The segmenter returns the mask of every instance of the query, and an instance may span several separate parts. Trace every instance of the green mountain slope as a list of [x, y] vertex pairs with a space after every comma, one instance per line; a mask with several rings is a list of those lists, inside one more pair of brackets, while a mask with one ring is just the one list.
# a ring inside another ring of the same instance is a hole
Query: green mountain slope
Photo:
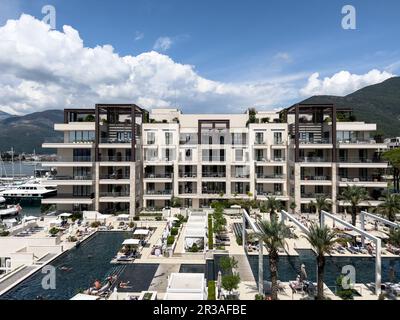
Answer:
[[394, 77], [381, 83], [363, 88], [345, 97], [331, 96], [315, 96], [303, 101], [309, 103], [333, 103], [340, 107], [341, 106], [349, 107], [353, 108], [356, 119], [368, 122], [377, 123], [378, 127], [378, 131], [382, 131], [387, 136], [400, 136], [400, 77]]

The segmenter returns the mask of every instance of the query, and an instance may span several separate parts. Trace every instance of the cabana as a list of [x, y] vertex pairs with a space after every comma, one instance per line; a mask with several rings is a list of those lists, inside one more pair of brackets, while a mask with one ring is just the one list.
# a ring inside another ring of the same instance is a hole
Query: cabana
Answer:
[[136, 229], [133, 234], [136, 236], [147, 236], [150, 232], [150, 230], [146, 229]]
[[167, 291], [164, 300], [206, 300], [207, 296], [206, 292], [205, 279], [204, 274], [196, 273], [173, 273], [168, 277], [168, 282]]
[[140, 240], [138, 239], [127, 239], [121, 244], [129, 246], [136, 246], [140, 244]]
[[106, 223], [107, 219], [111, 216], [109, 215], [104, 215], [96, 211], [83, 211], [83, 219], [90, 223], [91, 222], [96, 222], [98, 221], [102, 223]]

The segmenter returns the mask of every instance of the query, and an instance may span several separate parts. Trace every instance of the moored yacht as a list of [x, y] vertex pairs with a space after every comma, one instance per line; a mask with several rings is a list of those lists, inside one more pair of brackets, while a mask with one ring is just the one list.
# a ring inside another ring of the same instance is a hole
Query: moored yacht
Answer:
[[47, 198], [56, 195], [57, 191], [55, 188], [48, 186], [44, 186], [37, 182], [28, 182], [26, 183], [0, 192], [0, 196], [6, 199], [38, 199]]

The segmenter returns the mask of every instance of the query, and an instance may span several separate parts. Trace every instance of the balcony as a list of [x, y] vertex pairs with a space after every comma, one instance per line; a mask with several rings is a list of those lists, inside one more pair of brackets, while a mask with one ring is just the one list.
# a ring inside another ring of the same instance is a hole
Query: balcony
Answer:
[[323, 144], [332, 144], [332, 140], [330, 139], [300, 139], [299, 142], [301, 145], [305, 145], [312, 144], [310, 145]]
[[303, 176], [302, 175], [301, 180], [306, 181], [330, 181], [333, 179], [329, 176], [322, 175], [320, 176]]
[[232, 173], [231, 178], [236, 179], [248, 179], [250, 178], [250, 174], [244, 174], [236, 173], [238, 174], [233, 174]]
[[331, 162], [331, 158], [329, 157], [302, 157], [301, 159], [300, 157], [300, 162], [307, 163], [327, 163]]
[[50, 175], [49, 180], [64, 181], [79, 181], [92, 180], [92, 176], [90, 175], [76, 175], [74, 176], [51, 176]]
[[128, 144], [132, 143], [132, 139], [130, 138], [123, 139], [113, 138], [101, 138], [99, 142], [101, 144]]
[[127, 174], [120, 174], [116, 173], [118, 174], [112, 174], [100, 175], [100, 179], [103, 180], [123, 180], [130, 179], [130, 176]]
[[215, 190], [204, 190], [203, 188], [202, 193], [202, 194], [209, 195], [219, 195], [224, 194], [224, 195], [226, 194], [226, 190], [221, 190], [223, 189], [217, 190], [219, 189]]
[[203, 172], [202, 175], [203, 178], [226, 178], [226, 173], [224, 172], [219, 173], [211, 172]]
[[220, 157], [222, 156], [217, 157], [213, 157], [203, 156], [202, 159], [203, 162], [224, 162], [226, 161], [225, 157]]
[[324, 197], [328, 199], [330, 199], [332, 197], [331, 193], [302, 193], [301, 196], [302, 199], [316, 199], [318, 197]]
[[132, 157], [130, 156], [100, 156], [100, 162], [128, 162], [132, 161]]
[[341, 187], [345, 187], [348, 185], [359, 185], [365, 187], [383, 187], [383, 188], [387, 187], [387, 180], [380, 176], [372, 177], [364, 177], [360, 176], [356, 177], [346, 177], [339, 176], [337, 177], [340, 188]]
[[257, 190], [256, 193], [257, 193], [257, 197], [264, 198], [274, 197], [280, 200], [287, 200], [288, 198], [286, 194], [285, 196], [285, 193], [281, 191], [271, 191]]
[[339, 158], [339, 162], [342, 163], [387, 163], [387, 161], [383, 160], [384, 159], [374, 158], [371, 159], [367, 158], [353, 157], [350, 157], [346, 158]]
[[42, 204], [85, 204], [89, 205], [93, 204], [94, 198], [94, 194], [88, 195], [75, 195], [71, 193], [70, 194], [66, 194], [58, 193], [55, 197], [47, 198], [46, 199], [42, 199]]
[[148, 199], [171, 199], [173, 192], [172, 190], [146, 190], [144, 194], [144, 196]]
[[282, 174], [257, 174], [257, 179], [274, 180], [281, 179], [285, 179], [286, 176]]
[[179, 178], [197, 178], [197, 172], [180, 172], [179, 174]]
[[100, 197], [113, 198], [130, 197], [130, 193], [128, 191], [125, 191], [121, 192], [100, 192], [99, 195]]
[[173, 178], [173, 174], [171, 173], [158, 174], [152, 173], [148, 173], [146, 174], [145, 175], [145, 179], [171, 179]]
[[78, 175], [74, 176], [50, 176], [49, 179], [43, 181], [42, 184], [50, 186], [53, 185], [69, 186], [78, 185], [92, 185], [93, 181], [92, 180], [92, 176], [90, 175]]

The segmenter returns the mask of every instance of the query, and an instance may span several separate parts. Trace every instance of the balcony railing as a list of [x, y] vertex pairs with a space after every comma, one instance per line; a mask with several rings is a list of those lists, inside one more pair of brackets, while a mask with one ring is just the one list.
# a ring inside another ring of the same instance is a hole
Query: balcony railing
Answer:
[[224, 178], [226, 177], [226, 173], [219, 173], [207, 172], [203, 172], [202, 175], [203, 178]]
[[49, 180], [66, 181], [75, 181], [73, 180], [81, 181], [92, 180], [92, 176], [90, 175], [77, 175], [75, 176], [51, 176], [50, 175]]
[[147, 195], [172, 195], [172, 190], [148, 190], [144, 193]]
[[387, 161], [377, 158], [368, 159], [368, 158], [351, 157], [349, 158], [339, 158], [339, 162], [342, 163], [386, 163]]
[[259, 162], [284, 162], [285, 160], [285, 158], [283, 157], [274, 157], [270, 159], [268, 159], [260, 157], [256, 157], [256, 161]]
[[285, 177], [285, 175], [281, 174], [269, 174], [271, 175], [265, 174], [257, 174], [257, 178], [260, 179], [284, 179]]
[[125, 180], [130, 179], [130, 176], [126, 174], [109, 174], [105, 175], [100, 175], [100, 179], [105, 180]]
[[215, 195], [226, 194], [226, 190], [202, 190], [202, 194], [211, 194]]
[[344, 177], [338, 176], [338, 181], [341, 182], [386, 182], [387, 180], [381, 177]]
[[318, 139], [310, 140], [306, 139], [302, 139], [298, 141], [301, 143], [299, 144], [330, 144], [332, 143], [331, 139]]
[[169, 173], [160, 174], [148, 173], [146, 175], [145, 173], [145, 178], [148, 179], [171, 179], [173, 178], [173, 174]]
[[132, 143], [132, 138], [121, 139], [115, 138], [101, 138], [99, 142], [103, 144], [113, 144]]
[[203, 156], [202, 159], [203, 162], [224, 162], [226, 161], [225, 157], [213, 157]]
[[121, 191], [123, 192], [101, 192], [99, 193], [100, 197], [110, 197], [114, 198], [119, 197], [129, 197], [130, 195], [130, 193], [126, 191]]
[[284, 193], [282, 192], [277, 191], [277, 192], [268, 191], [258, 190], [257, 192], [257, 196], [273, 197], [280, 196], [284, 196]]
[[82, 199], [94, 199], [94, 193], [90, 194], [84, 194], [84, 195], [69, 193], [68, 194], [62, 193], [56, 193], [58, 194], [54, 197], [51, 198], [54, 199], [75, 199], [73, 198]]
[[376, 140], [372, 139], [352, 139], [348, 140], [338, 140], [338, 143], [343, 144], [376, 144], [377, 142]]
[[248, 174], [232, 174], [232, 176], [230, 177], [235, 178], [241, 178], [246, 179], [250, 178], [250, 175]]
[[266, 145], [266, 141], [260, 140], [255, 140], [255, 145]]
[[197, 173], [187, 172], [180, 172], [179, 175], [180, 178], [197, 178]]
[[103, 162], [127, 162], [132, 161], [132, 157], [130, 156], [100, 156], [100, 161]]
[[331, 162], [331, 159], [328, 157], [302, 157], [304, 158], [300, 158], [300, 162], [309, 163], [326, 162]]
[[333, 179], [329, 176], [326, 176], [322, 175], [320, 176], [301, 176], [301, 180], [305, 181], [309, 180], [314, 181], [329, 181]]
[[301, 196], [301, 198], [313, 198], [322, 197], [331, 198], [331, 194], [329, 193], [302, 193]]

